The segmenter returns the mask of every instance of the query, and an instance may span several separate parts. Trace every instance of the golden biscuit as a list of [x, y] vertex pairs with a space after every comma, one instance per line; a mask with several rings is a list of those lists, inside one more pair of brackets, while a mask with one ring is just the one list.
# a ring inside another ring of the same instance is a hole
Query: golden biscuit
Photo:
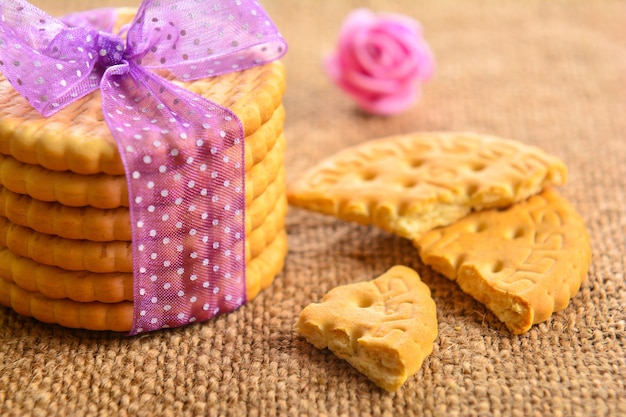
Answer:
[[39, 263], [29, 258], [16, 255], [7, 248], [0, 246], [0, 278], [13, 283], [24, 290], [32, 292], [38, 292], [49, 298], [59, 299], [66, 298], [80, 302], [89, 302], [98, 301], [106, 303], [114, 303], [133, 300], [133, 274], [120, 272], [106, 273], [96, 273], [88, 271], [71, 271], [60, 268]]
[[67, 171], [52, 171], [37, 165], [24, 164], [10, 156], [0, 155], [0, 185], [15, 193], [28, 195], [38, 200], [50, 202], [58, 202], [64, 205], [75, 207], [90, 206], [103, 209], [113, 209], [121, 206], [128, 207], [128, 193], [126, 179], [123, 175], [113, 176], [102, 174], [82, 175]]
[[269, 243], [273, 241], [278, 233], [284, 229], [286, 215], [288, 210], [288, 206], [286, 197], [283, 193], [279, 198], [274, 209], [272, 211], [266, 218], [263, 224], [246, 235], [245, 249], [246, 259], [256, 257]]
[[264, 193], [266, 189], [277, 177], [284, 165], [284, 158], [286, 147], [286, 142], [285, 138], [282, 134], [276, 141], [272, 149], [270, 150], [262, 161], [253, 166], [250, 170], [246, 171], [245, 193], [246, 203], [247, 204]]
[[[4, 217], [0, 217], [0, 245], [5, 246], [17, 255], [26, 257], [43, 264], [54, 266], [72, 271], [87, 271], [100, 273], [119, 272], [133, 272], [132, 241], [91, 242], [87, 240], [67, 239], [57, 236], [40, 233], [29, 228], [13, 224]], [[271, 241], [278, 231], [282, 230], [287, 210], [286, 197], [283, 196], [272, 212], [258, 228], [251, 231], [246, 237], [246, 257], [254, 257], [264, 249], [267, 241]]]
[[[60, 268], [39, 263], [29, 258], [16, 255], [7, 248], [0, 246], [0, 278], [13, 283], [22, 289], [31, 292], [38, 292], [48, 298], [59, 299], [65, 298], [79, 302], [95, 302], [114, 303], [133, 300], [133, 274], [121, 272], [107, 273], [97, 273], [86, 271], [71, 271]], [[272, 241], [268, 241], [266, 246], [253, 258], [246, 258], [246, 278], [247, 294], [249, 299], [254, 298], [260, 290], [269, 286], [282, 267], [287, 243], [284, 229], [277, 232]]]
[[260, 291], [270, 286], [283, 267], [288, 248], [287, 232], [283, 229], [277, 233], [275, 237], [260, 254], [246, 263], [246, 280], [247, 297], [250, 301], [257, 296]]
[[[36, 165], [55, 171], [70, 171], [80, 174], [91, 174], [124, 175], [124, 170], [116, 144], [102, 116], [100, 91], [96, 91], [70, 105], [52, 116], [44, 118], [0, 75], [0, 96], [4, 98], [0, 109], [0, 153], [11, 156], [20, 162]], [[279, 60], [262, 66], [187, 83], [174, 83], [232, 110], [242, 121], [244, 128], [244, 136], [248, 137], [268, 121], [281, 104], [286, 85], [284, 67]], [[132, 19], [136, 10], [121, 8], [118, 12], [117, 27]]]
[[[5, 217], [16, 225], [27, 227], [41, 233], [59, 236], [70, 239], [81, 239], [99, 242], [119, 240], [131, 241], [131, 234], [129, 210], [126, 206], [113, 209], [99, 209], [92, 207], [71, 207], [53, 202], [45, 202], [37, 200], [25, 195], [13, 193], [0, 185], [0, 216]], [[246, 208], [246, 234], [260, 226], [267, 216], [274, 208], [280, 196], [285, 194], [285, 169], [283, 165], [277, 177], [262, 194], [252, 200]]]
[[88, 303], [81, 303], [66, 299], [54, 299], [48, 298], [39, 293], [30, 292], [22, 289], [16, 285], [0, 278], [0, 304], [11, 308], [18, 313], [25, 316], [33, 317], [45, 323], [53, 323], [72, 328], [81, 328], [91, 330], [108, 330], [122, 332], [129, 331], [132, 325], [133, 313], [133, 303], [129, 301], [111, 304], [98, 302]]
[[16, 255], [30, 258], [42, 264], [54, 266], [73, 271], [88, 271], [100, 273], [119, 272], [132, 272], [133, 268], [131, 248], [133, 244], [129, 241], [94, 242], [83, 240], [67, 239], [52, 235], [42, 234], [31, 229], [13, 224], [4, 217], [0, 217], [0, 245], [7, 248]]
[[266, 219], [272, 212], [283, 198], [286, 204], [285, 184], [286, 174], [286, 169], [283, 165], [279, 170], [277, 177], [267, 187], [262, 194], [257, 196], [246, 206], [245, 219], [245, 223], [246, 236], [254, 230], [260, 227]]
[[[52, 171], [37, 165], [24, 164], [9, 156], [0, 155], [0, 185], [15, 193], [28, 195], [38, 200], [49, 202], [56, 202], [73, 207], [80, 207], [89, 206], [102, 209], [112, 209], [120, 207], [128, 207], [128, 195], [127, 184], [125, 176], [112, 176], [103, 174], [81, 175], [70, 172]], [[281, 132], [278, 137], [263, 143], [272, 145], [261, 160], [249, 168], [246, 172], [246, 205], [264, 192], [265, 188], [274, 180], [284, 163], [285, 139]]]
[[249, 136], [245, 137], [244, 158], [246, 171], [263, 161], [267, 154], [273, 149], [277, 139], [282, 137], [285, 118], [285, 108], [281, 105], [274, 113], [271, 119]]
[[294, 328], [318, 349], [328, 348], [338, 357], [347, 361], [379, 386], [391, 392], [396, 390], [421, 367], [424, 360], [433, 350], [433, 343], [438, 334], [436, 308], [429, 289], [420, 279], [419, 275], [408, 267], [396, 266], [372, 281], [346, 285], [334, 288], [325, 295], [320, 304], [311, 304], [303, 310]]
[[575, 295], [586, 276], [591, 258], [590, 240], [583, 221], [571, 205], [554, 191], [547, 189], [542, 193], [503, 210], [490, 210], [474, 213], [450, 226], [433, 230], [414, 241], [423, 262], [450, 279], [456, 281], [461, 289], [485, 305], [515, 334], [525, 333], [534, 324], [548, 320], [554, 312], [566, 308], [571, 297]]
[[53, 202], [46, 202], [34, 199], [28, 195], [13, 193], [0, 185], [0, 216], [5, 217], [11, 222], [17, 225], [27, 227], [41, 233], [59, 236], [70, 239], [81, 239], [99, 242], [119, 240], [124, 241], [131, 241], [131, 233], [129, 211], [128, 207], [122, 207], [111, 209], [100, 209], [88, 206], [84, 207], [72, 207]]
[[288, 196], [290, 204], [367, 225], [372, 224], [412, 240], [432, 228], [450, 224], [466, 215], [472, 210], [507, 206], [539, 192], [544, 186], [565, 183], [566, 167], [560, 160], [538, 149], [518, 142], [473, 133], [417, 133], [372, 141], [344, 150], [312, 167], [302, 178], [288, 185]]
[[[30, 258], [39, 263], [73, 271], [87, 271], [99, 273], [126, 272], [133, 272], [132, 243], [128, 241], [95, 242], [86, 240], [69, 239], [37, 232], [32, 229], [14, 224], [0, 216], [0, 245], [7, 248], [17, 255]], [[259, 254], [284, 226], [285, 217], [287, 210], [286, 198], [283, 194], [270, 214], [266, 217], [261, 225], [247, 234], [245, 244], [246, 258], [252, 258]]]
[[[96, 302], [77, 302], [67, 298], [57, 299], [47, 297], [39, 292], [26, 290], [0, 275], [0, 304], [11, 308], [22, 315], [33, 317], [40, 321], [47, 323], [54, 323], [71, 328], [81, 328], [91, 330], [108, 330], [122, 332], [126, 332], [131, 329], [133, 317], [133, 301], [125, 301], [113, 303]], [[259, 291], [269, 286], [282, 268], [287, 248], [287, 234], [283, 231], [278, 234], [276, 238], [258, 257], [251, 260], [246, 267], [246, 283], [248, 300], [253, 299]]]

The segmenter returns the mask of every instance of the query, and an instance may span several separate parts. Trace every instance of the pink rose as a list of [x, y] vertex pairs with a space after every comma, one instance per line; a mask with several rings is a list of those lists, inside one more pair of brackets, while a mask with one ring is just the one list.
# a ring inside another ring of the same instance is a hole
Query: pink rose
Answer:
[[430, 48], [423, 38], [420, 24], [415, 20], [407, 16], [396, 14], [377, 14], [365, 9], [357, 9], [350, 14], [344, 22], [340, 33], [336, 50], [325, 62], [328, 74], [338, 86], [354, 98], [361, 108], [370, 113], [382, 115], [391, 115], [405, 110], [418, 101], [421, 84], [429, 79], [435, 68], [434, 57]]

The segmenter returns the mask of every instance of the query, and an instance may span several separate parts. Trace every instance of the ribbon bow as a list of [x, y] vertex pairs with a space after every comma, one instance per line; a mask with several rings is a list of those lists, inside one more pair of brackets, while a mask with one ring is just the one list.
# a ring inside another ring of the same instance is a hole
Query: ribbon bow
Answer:
[[97, 89], [101, 90], [103, 115], [116, 142], [125, 169], [129, 193], [134, 275], [134, 313], [132, 334], [207, 320], [216, 315], [234, 310], [246, 302], [245, 265], [245, 193], [244, 134], [241, 122], [233, 112], [168, 81], [153, 71], [166, 70], [183, 82], [245, 69], [275, 60], [286, 52], [286, 44], [265, 12], [254, 0], [143, 0], [133, 21], [125, 30], [126, 39], [111, 33], [115, 17], [113, 8], [69, 15], [62, 20], [55, 19], [24, 0], [0, 0], [0, 70], [13, 86], [44, 116], [48, 116]]

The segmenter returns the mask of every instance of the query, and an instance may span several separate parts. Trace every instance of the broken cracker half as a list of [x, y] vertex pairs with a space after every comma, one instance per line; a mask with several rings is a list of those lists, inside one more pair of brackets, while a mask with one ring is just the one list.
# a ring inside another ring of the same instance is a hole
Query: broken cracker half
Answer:
[[429, 289], [414, 270], [403, 266], [395, 266], [379, 277], [371, 281], [345, 285], [334, 288], [325, 295], [320, 303], [313, 303], [304, 308], [295, 329], [318, 349], [328, 348], [338, 357], [347, 361], [376, 384], [390, 392], [397, 390], [407, 379], [418, 371], [424, 360], [433, 351], [433, 343], [438, 334], [436, 308]]
[[335, 216], [341, 219], [367, 225], [371, 224], [410, 239], [415, 239], [425, 232], [439, 226], [449, 225], [475, 210], [502, 207], [521, 201], [539, 192], [548, 185], [562, 185], [566, 182], [567, 170], [563, 162], [537, 148], [515, 141], [480, 134], [451, 132], [447, 133], [416, 133], [371, 141], [343, 150], [314, 166], [298, 180], [288, 185], [287, 194], [291, 205]]
[[485, 305], [516, 335], [529, 331], [532, 325], [548, 320], [552, 313], [566, 308], [570, 300], [578, 291], [587, 274], [591, 258], [590, 239], [583, 220], [567, 200], [550, 188], [505, 210], [489, 210], [473, 213], [453, 225], [433, 230], [413, 242], [418, 249], [423, 262], [450, 279], [457, 282], [461, 289]]

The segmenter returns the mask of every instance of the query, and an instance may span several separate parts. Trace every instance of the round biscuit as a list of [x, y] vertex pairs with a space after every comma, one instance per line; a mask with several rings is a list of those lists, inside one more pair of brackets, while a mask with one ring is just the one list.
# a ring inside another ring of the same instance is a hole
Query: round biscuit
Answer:
[[108, 330], [122, 332], [130, 330], [132, 324], [133, 310], [133, 303], [129, 301], [109, 304], [97, 302], [89, 303], [81, 303], [66, 299], [51, 299], [39, 293], [26, 291], [14, 284], [0, 278], [0, 304], [11, 308], [18, 313], [25, 316], [33, 317], [44, 323], [57, 324], [71, 328], [81, 328], [91, 330]]
[[[85, 240], [67, 239], [57, 236], [39, 233], [32, 229], [14, 224], [4, 217], [0, 217], [0, 245], [7, 247], [17, 255], [29, 258], [46, 265], [55, 266], [72, 271], [89, 271], [99, 273], [124, 272], [133, 272], [132, 243], [128, 241], [94, 242]], [[287, 209], [286, 197], [284, 193], [279, 199], [275, 207], [261, 225], [246, 235], [245, 246], [246, 260], [254, 257], [264, 249], [269, 241], [283, 228]]]
[[[38, 165], [25, 164], [10, 156], [0, 154], [0, 184], [15, 193], [28, 195], [38, 200], [49, 202], [56, 202], [73, 207], [89, 206], [104, 209], [111, 209], [129, 206], [127, 183], [125, 175], [112, 176], [104, 174], [82, 175], [67, 171], [53, 171]], [[250, 155], [246, 160], [246, 204], [263, 192], [269, 183], [273, 180], [284, 162], [285, 140], [281, 129], [283, 117], [279, 117], [277, 121], [257, 132], [261, 137], [259, 146], [250, 151]], [[255, 162], [255, 158], [263, 158]]]
[[[133, 317], [133, 301], [127, 301], [115, 303], [91, 302], [78, 302], [68, 299], [54, 299], [47, 297], [40, 293], [24, 290], [15, 284], [4, 279], [0, 279], [0, 304], [11, 308], [21, 315], [33, 317], [41, 322], [58, 324], [65, 327], [101, 331], [109, 331], [126, 332], [131, 329]], [[251, 275], [247, 280], [247, 296], [249, 301], [255, 297], [260, 290], [271, 284], [276, 276], [282, 268], [287, 249], [287, 236], [284, 229], [266, 250], [247, 267], [247, 272]]]
[[[133, 300], [133, 274], [121, 272], [109, 273], [97, 273], [86, 271], [70, 271], [54, 266], [45, 265], [28, 258], [16, 255], [7, 248], [0, 246], [0, 279], [13, 283], [25, 291], [40, 293], [46, 297], [54, 299], [68, 299], [79, 302], [93, 302], [114, 303]], [[263, 250], [254, 257], [246, 260], [246, 283], [248, 299], [254, 298], [260, 290], [270, 285], [274, 277], [282, 268], [282, 262], [286, 254], [286, 240], [281, 237], [285, 233], [284, 229], [279, 231]]]
[[[5, 217], [16, 225], [27, 227], [41, 233], [58, 236], [69, 239], [76, 239], [100, 242], [113, 241], [131, 241], [130, 214], [128, 207], [121, 207], [113, 209], [100, 209], [92, 207], [72, 207], [53, 202], [46, 202], [34, 199], [26, 195], [14, 193], [0, 185], [0, 216]], [[277, 177], [266, 189], [263, 193], [252, 200], [246, 207], [246, 234], [258, 227], [265, 219], [285, 190], [285, 170], [282, 166]]]

